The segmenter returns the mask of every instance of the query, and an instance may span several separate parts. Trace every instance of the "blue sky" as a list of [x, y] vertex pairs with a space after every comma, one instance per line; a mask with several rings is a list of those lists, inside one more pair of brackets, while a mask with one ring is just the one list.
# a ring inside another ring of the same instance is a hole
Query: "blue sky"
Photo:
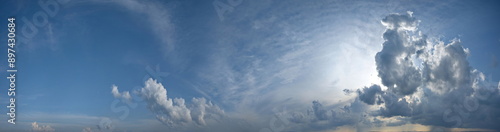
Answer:
[[[315, 1], [231, 0], [180, 1], [96, 0], [82, 1], [66, 0], [15, 1], [9, 0], [0, 5], [1, 18], [16, 17], [18, 43], [17, 47], [18, 78], [16, 94], [17, 110], [17, 125], [6, 123], [7, 115], [1, 113], [0, 131], [252, 131], [325, 131], [412, 130], [459, 130], [463, 129], [500, 130], [498, 126], [478, 121], [500, 121], [500, 95], [499, 90], [500, 70], [498, 64], [500, 57], [500, 3], [493, 1], [353, 1], [319, 0]], [[51, 15], [39, 2], [54, 2], [58, 10]], [[35, 23], [36, 32], [30, 37], [22, 28]], [[0, 94], [0, 105], [8, 106], [8, 94]], [[1, 76], [6, 76], [6, 57], [2, 59]], [[32, 17], [46, 13], [46, 23], [42, 23], [42, 19]], [[476, 101], [477, 107], [470, 107], [465, 101]], [[219, 5], [227, 9], [218, 14]], [[8, 80], [4, 79], [0, 81], [7, 88]], [[7, 37], [0, 37], [0, 41], [5, 42]], [[0, 25], [7, 25], [7, 21], [1, 21]], [[469, 115], [459, 114], [460, 110], [464, 111]], [[481, 96], [484, 92], [488, 93], [486, 97]], [[5, 29], [0, 34], [8, 34]]]

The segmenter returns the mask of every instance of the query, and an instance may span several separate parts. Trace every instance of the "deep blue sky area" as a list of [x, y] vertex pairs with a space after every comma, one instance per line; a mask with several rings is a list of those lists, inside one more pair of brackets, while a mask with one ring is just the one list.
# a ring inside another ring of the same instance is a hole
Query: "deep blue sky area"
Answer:
[[410, 131], [465, 130], [469, 131], [500, 130], [496, 123], [500, 120], [500, 54], [500, 2], [492, 0], [478, 1], [436, 1], [406, 0], [402, 1], [300, 0], [205, 0], [201, 1], [185, 0], [85, 0], [4, 0], [0, 5], [0, 50], [7, 51], [7, 18], [14, 17], [16, 26], [16, 125], [7, 122], [8, 88], [7, 53], [0, 54], [0, 95], [0, 131], [202, 131], [251, 131], [270, 132], [293, 131]]

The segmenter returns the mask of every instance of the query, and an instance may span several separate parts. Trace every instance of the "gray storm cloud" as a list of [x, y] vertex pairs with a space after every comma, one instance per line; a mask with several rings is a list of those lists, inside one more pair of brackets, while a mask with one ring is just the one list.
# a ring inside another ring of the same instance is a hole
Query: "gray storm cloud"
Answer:
[[404, 95], [408, 95], [414, 93], [421, 84], [422, 77], [420, 72], [412, 60], [412, 55], [415, 55], [422, 47], [426, 45], [425, 37], [418, 39], [412, 39], [407, 32], [416, 30], [419, 21], [412, 17], [412, 12], [407, 12], [409, 13], [401, 15], [399, 14], [392, 14], [386, 17], [382, 20], [382, 24], [388, 28], [383, 35], [385, 41], [382, 45], [383, 47], [381, 51], [376, 54], [375, 58], [378, 72], [383, 84], [396, 93]]

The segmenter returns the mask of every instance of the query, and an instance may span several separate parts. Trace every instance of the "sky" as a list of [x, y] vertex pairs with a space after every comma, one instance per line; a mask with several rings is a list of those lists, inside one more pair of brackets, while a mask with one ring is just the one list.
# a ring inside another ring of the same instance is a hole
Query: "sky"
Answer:
[[[7, 28], [7, 18], [14, 17], [16, 26], [16, 125], [8, 123], [9, 115], [0, 113], [0, 131], [44, 132], [63, 131], [105, 132], [140, 131], [240, 131], [277, 132], [305, 131], [313, 132], [352, 131], [500, 131], [500, 66], [500, 3], [492, 0], [476, 1], [465, 1], [383, 0], [379, 1], [323, 0], [304, 1], [300, 0], [205, 0], [201, 1], [185, 0], [88, 0], [84, 1], [68, 0], [5, 0], [0, 6], [0, 24]], [[9, 79], [1, 79], [0, 111], [7, 113]], [[0, 76], [8, 77], [7, 57], [0, 57]], [[8, 30], [0, 30], [0, 42], [7, 43]]]

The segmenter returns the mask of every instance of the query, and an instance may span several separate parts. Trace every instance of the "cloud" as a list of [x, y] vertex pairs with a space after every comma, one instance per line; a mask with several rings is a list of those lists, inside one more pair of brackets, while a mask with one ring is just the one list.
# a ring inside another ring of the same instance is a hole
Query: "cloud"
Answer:
[[127, 0], [111, 0], [111, 2], [115, 3], [124, 7], [129, 10], [138, 13], [144, 14], [144, 18], [147, 20], [148, 24], [162, 42], [162, 47], [167, 53], [175, 49], [174, 40], [174, 35], [175, 27], [171, 21], [171, 17], [169, 9], [165, 7], [160, 3], [152, 1]]
[[[381, 100], [375, 95], [382, 93], [381, 87], [377, 85], [373, 85], [369, 87], [366, 87], [361, 90], [358, 89], [357, 92], [359, 96], [358, 97], [360, 100], [366, 103], [371, 105], [375, 104], [377, 99], [379, 99], [379, 102], [376, 103], [378, 104], [382, 103], [380, 102]], [[348, 90], [344, 90], [344, 92], [348, 92]]]
[[220, 116], [224, 115], [224, 111], [218, 107], [219, 106], [213, 104], [209, 101], [207, 104], [207, 100], [204, 98], [193, 98], [192, 101], [193, 103], [191, 108], [192, 112], [191, 110], [192, 117], [195, 122], [200, 125], [206, 125], [206, 123], [205, 119], [208, 118], [216, 119], [223, 118]]
[[[192, 103], [187, 105], [185, 99], [181, 98], [168, 98], [167, 91], [162, 84], [150, 78], [145, 82], [144, 87], [134, 92], [136, 94], [140, 97], [147, 103], [147, 107], [150, 111], [156, 115], [157, 120], [166, 125], [170, 127], [179, 127], [186, 126], [190, 124], [195, 123], [198, 125], [203, 126], [207, 125], [206, 119], [212, 119], [216, 120], [224, 117], [224, 111], [217, 106], [208, 101], [204, 98], [192, 98]], [[120, 94], [116, 86], [112, 86], [112, 93], [115, 98], [123, 98], [124, 94]], [[127, 91], [122, 93], [128, 93]]]
[[412, 111], [406, 98], [402, 98], [390, 92], [387, 92], [381, 96], [384, 102], [384, 107], [381, 107], [380, 110], [380, 115], [384, 117], [401, 116], [410, 116]]
[[432, 47], [431, 46], [432, 51], [426, 52], [419, 58], [423, 58], [424, 64], [423, 62], [425, 75], [423, 75], [424, 79], [424, 84], [432, 90], [441, 93], [459, 89], [463, 87], [467, 88], [472, 84], [471, 79], [474, 79], [471, 75], [472, 70], [467, 59], [469, 53], [468, 49], [462, 47], [459, 40], [454, 40], [450, 43], [445, 45], [443, 42], [440, 42]]
[[386, 17], [382, 20], [382, 24], [388, 28], [383, 35], [385, 41], [382, 46], [383, 46], [382, 50], [376, 54], [375, 58], [377, 67], [378, 75], [382, 79], [382, 84], [392, 90], [396, 93], [404, 95], [408, 95], [414, 93], [421, 83], [421, 73], [411, 59], [413, 55], [425, 45], [426, 45], [425, 37], [414, 39], [409, 38], [408, 31], [414, 31], [418, 23], [416, 19], [412, 17], [412, 13], [408, 12], [407, 14], [392, 14]]
[[498, 67], [498, 63], [499, 63], [495, 55], [492, 55], [491, 64], [492, 67], [494, 68]]
[[419, 20], [413, 17], [412, 11], [405, 14], [390, 14], [381, 21], [386, 28], [383, 37], [385, 41], [380, 52], [375, 55], [376, 67], [382, 83], [388, 89], [383, 89], [381, 85], [374, 84], [368, 87], [360, 88], [355, 91], [347, 89], [342, 90], [347, 96], [356, 93], [354, 100], [342, 105], [336, 104], [328, 107], [317, 101], [313, 101], [312, 108], [304, 112], [295, 112], [290, 114], [288, 120], [301, 127], [291, 127], [292, 130], [301, 130], [305, 131], [329, 129], [344, 125], [356, 126], [361, 132], [366, 127], [397, 126], [408, 124], [420, 124], [435, 127], [450, 127], [500, 129], [495, 123], [500, 121], [500, 89], [497, 83], [487, 82], [484, 74], [470, 66], [467, 57], [470, 53], [469, 49], [462, 47], [460, 39], [455, 39], [447, 43], [432, 39], [417, 30]]
[[144, 87], [138, 91], [138, 95], [144, 99], [147, 103], [149, 110], [156, 114], [158, 120], [162, 121], [161, 122], [170, 126], [174, 126], [172, 125], [187, 123], [192, 121], [191, 119], [190, 110], [186, 107], [184, 98], [176, 98], [172, 99], [167, 97], [167, 90], [163, 86], [163, 85], [154, 80], [150, 78], [145, 83]]
[[46, 125], [40, 125], [36, 122], [34, 122], [31, 124], [32, 128], [31, 130], [37, 132], [53, 132], [56, 130], [51, 127], [52, 126]]
[[328, 112], [328, 111], [324, 109], [323, 105], [317, 101], [313, 101], [312, 111], [314, 114], [316, 118], [316, 119], [321, 120], [325, 120], [329, 118], [329, 116], [331, 116]]
[[314, 131], [330, 129], [335, 128], [341, 126], [348, 125], [357, 126], [358, 130], [361, 130], [371, 125], [371, 123], [376, 122], [376, 120], [369, 119], [366, 115], [367, 105], [362, 102], [356, 98], [353, 102], [346, 104], [341, 107], [335, 107], [332, 109], [330, 105], [326, 107], [318, 101], [312, 101], [312, 107], [305, 112], [294, 112], [288, 113], [284, 115], [288, 120], [294, 124], [290, 125], [287, 130], [310, 131]]
[[87, 127], [83, 129], [82, 132], [93, 132], [91, 128]]
[[500, 128], [492, 122], [500, 122], [500, 106], [494, 103], [500, 101], [500, 97], [496, 83], [486, 81], [483, 73], [471, 67], [467, 59], [470, 53], [469, 49], [462, 47], [460, 39], [454, 39], [447, 44], [439, 40], [430, 39], [425, 35], [417, 30], [418, 20], [412, 16], [412, 11], [405, 14], [393, 14], [389, 15], [382, 20], [382, 24], [386, 27], [383, 37], [385, 41], [382, 50], [375, 55], [376, 60], [377, 70], [384, 86], [388, 88], [387, 90], [382, 90], [374, 85], [368, 88], [358, 89], [358, 98], [365, 103], [371, 105], [381, 105], [379, 109], [371, 112], [371, 116], [387, 118], [399, 117], [406, 121], [395, 123], [385, 123], [393, 125], [408, 123], [414, 123], [433, 126], [455, 127], [500, 129]]
[[111, 92], [115, 98], [123, 99], [127, 101], [130, 101], [131, 99], [130, 93], [127, 91], [123, 91], [125, 92], [120, 93], [117, 86], [116, 85], [112, 85], [112, 90]]

